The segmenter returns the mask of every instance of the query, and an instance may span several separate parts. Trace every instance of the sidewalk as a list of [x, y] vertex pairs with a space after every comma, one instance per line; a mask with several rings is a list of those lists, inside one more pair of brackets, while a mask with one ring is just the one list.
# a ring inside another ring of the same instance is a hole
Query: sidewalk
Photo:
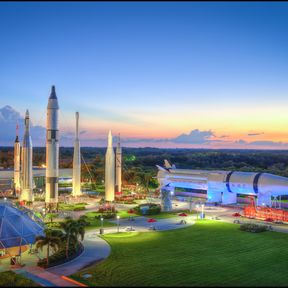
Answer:
[[28, 267], [30, 266], [19, 269], [14, 269], [15, 273], [20, 274], [24, 276], [45, 287], [79, 287], [79, 285], [77, 285], [69, 281], [62, 279], [60, 276], [53, 273], [47, 271], [42, 268], [38, 267]]
[[[111, 249], [108, 243], [97, 235], [101, 234], [100, 233], [100, 229], [98, 228], [85, 233], [84, 239], [82, 243], [84, 247], [84, 251], [77, 257], [71, 261], [63, 264], [46, 269], [48, 271], [58, 275], [62, 275], [67, 276], [75, 273], [106, 258], [110, 255]], [[190, 217], [185, 217], [187, 224], [178, 224], [183, 217], [177, 217], [175, 218], [160, 219], [155, 223], [153, 223], [157, 231], [171, 230], [174, 229], [184, 228], [191, 225], [195, 223]], [[147, 223], [148, 218], [144, 217], [137, 217], [136, 221], [130, 221], [127, 219], [121, 219], [120, 221], [119, 232], [125, 232], [125, 229], [132, 226], [136, 232], [150, 232], [154, 231], [148, 230], [152, 223]], [[118, 232], [118, 227], [116, 226], [104, 228], [104, 232], [105, 234]], [[117, 220], [111, 220], [111, 222], [117, 223]]]
[[62, 275], [67, 276], [73, 274], [86, 267], [101, 260], [106, 258], [110, 255], [111, 249], [108, 243], [101, 238], [96, 235], [99, 234], [99, 229], [95, 229], [95, 230], [84, 233], [86, 234], [82, 243], [84, 247], [84, 251], [77, 257], [69, 262], [46, 269], [48, 271], [53, 273], [57, 275]]

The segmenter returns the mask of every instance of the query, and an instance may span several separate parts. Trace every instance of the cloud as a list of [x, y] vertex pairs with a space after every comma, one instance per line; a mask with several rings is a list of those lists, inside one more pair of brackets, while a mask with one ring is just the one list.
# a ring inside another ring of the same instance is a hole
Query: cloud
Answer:
[[233, 142], [236, 144], [247, 144], [249, 143], [244, 140], [240, 139]]
[[209, 142], [211, 137], [216, 136], [210, 131], [201, 131], [197, 129], [194, 130], [193, 130], [188, 134], [182, 134], [173, 139], [173, 138], [169, 140], [175, 143], [195, 144], [204, 144]]
[[278, 148], [276, 147], [282, 148], [280, 147], [285, 148], [288, 146], [288, 143], [282, 142], [277, 142], [268, 140], [258, 141], [254, 141], [250, 142], [240, 139], [236, 141], [234, 141], [234, 144], [246, 145], [247, 147], [264, 146], [269, 147], [273, 147]]
[[259, 132], [261, 133], [249, 133], [246, 135], [251, 136], [256, 136], [264, 134], [264, 132]]
[[270, 141], [266, 140], [268, 141], [254, 141], [249, 143], [249, 144], [254, 145], [263, 145], [276, 146], [280, 146], [287, 145], [288, 143], [278, 142]]
[[[0, 145], [7, 146], [12, 146], [15, 140], [16, 132], [16, 126], [18, 122], [19, 128], [19, 134], [20, 142], [23, 137], [24, 133], [24, 116], [21, 116], [21, 114], [10, 106], [7, 105], [0, 109]], [[42, 146], [45, 145], [46, 129], [41, 126], [34, 126], [32, 120], [30, 120], [30, 132], [32, 140], [32, 144], [35, 146], [40, 145]], [[34, 119], [33, 118], [30, 114], [30, 119]]]

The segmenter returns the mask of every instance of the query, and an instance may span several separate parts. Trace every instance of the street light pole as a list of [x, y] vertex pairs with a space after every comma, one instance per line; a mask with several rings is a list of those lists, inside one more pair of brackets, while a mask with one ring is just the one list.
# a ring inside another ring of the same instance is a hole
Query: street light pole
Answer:
[[202, 215], [202, 220], [204, 217], [204, 204], [201, 205], [202, 211], [201, 210]]
[[101, 220], [101, 228], [103, 228], [103, 222], [104, 218], [102, 216], [100, 220]]
[[119, 220], [120, 216], [118, 214], [117, 216], [117, 233], [119, 233]]
[[198, 211], [199, 205], [197, 203], [196, 207], [196, 211], [197, 219], [198, 221]]

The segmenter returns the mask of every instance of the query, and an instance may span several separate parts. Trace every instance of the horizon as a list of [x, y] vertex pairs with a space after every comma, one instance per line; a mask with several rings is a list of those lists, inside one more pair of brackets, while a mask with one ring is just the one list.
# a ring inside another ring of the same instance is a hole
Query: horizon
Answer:
[[288, 38], [286, 34], [288, 26], [288, 3], [284, 2], [89, 2], [0, 2], [0, 17], [2, 44], [0, 79], [0, 146], [9, 147], [13, 145], [15, 137], [15, 128], [18, 121], [20, 140], [23, 135], [23, 118], [26, 107], [30, 111], [32, 143], [40, 147], [45, 146], [45, 132], [46, 110], [51, 87], [55, 84], [59, 105], [60, 145], [72, 148], [74, 140], [75, 112], [80, 112], [80, 143], [86, 147], [106, 147], [108, 130], [112, 130], [114, 140], [120, 132], [122, 147], [173, 149], [252, 150], [288, 150], [287, 112], [288, 96]]

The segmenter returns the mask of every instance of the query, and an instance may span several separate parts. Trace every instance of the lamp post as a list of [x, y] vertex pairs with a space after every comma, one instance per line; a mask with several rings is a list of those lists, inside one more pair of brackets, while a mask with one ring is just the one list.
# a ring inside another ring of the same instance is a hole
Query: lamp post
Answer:
[[197, 203], [196, 207], [196, 211], [197, 219], [198, 221], [198, 211], [199, 205]]
[[117, 215], [117, 233], [119, 233], [119, 221], [120, 217], [121, 216]]
[[103, 222], [104, 218], [102, 217], [100, 218], [101, 222], [101, 228], [103, 228]]
[[46, 212], [45, 214], [46, 210], [45, 208], [42, 208], [42, 213], [43, 221], [45, 220]]
[[201, 204], [201, 208], [202, 208], [201, 212], [202, 216], [202, 220], [204, 217], [204, 204]]

